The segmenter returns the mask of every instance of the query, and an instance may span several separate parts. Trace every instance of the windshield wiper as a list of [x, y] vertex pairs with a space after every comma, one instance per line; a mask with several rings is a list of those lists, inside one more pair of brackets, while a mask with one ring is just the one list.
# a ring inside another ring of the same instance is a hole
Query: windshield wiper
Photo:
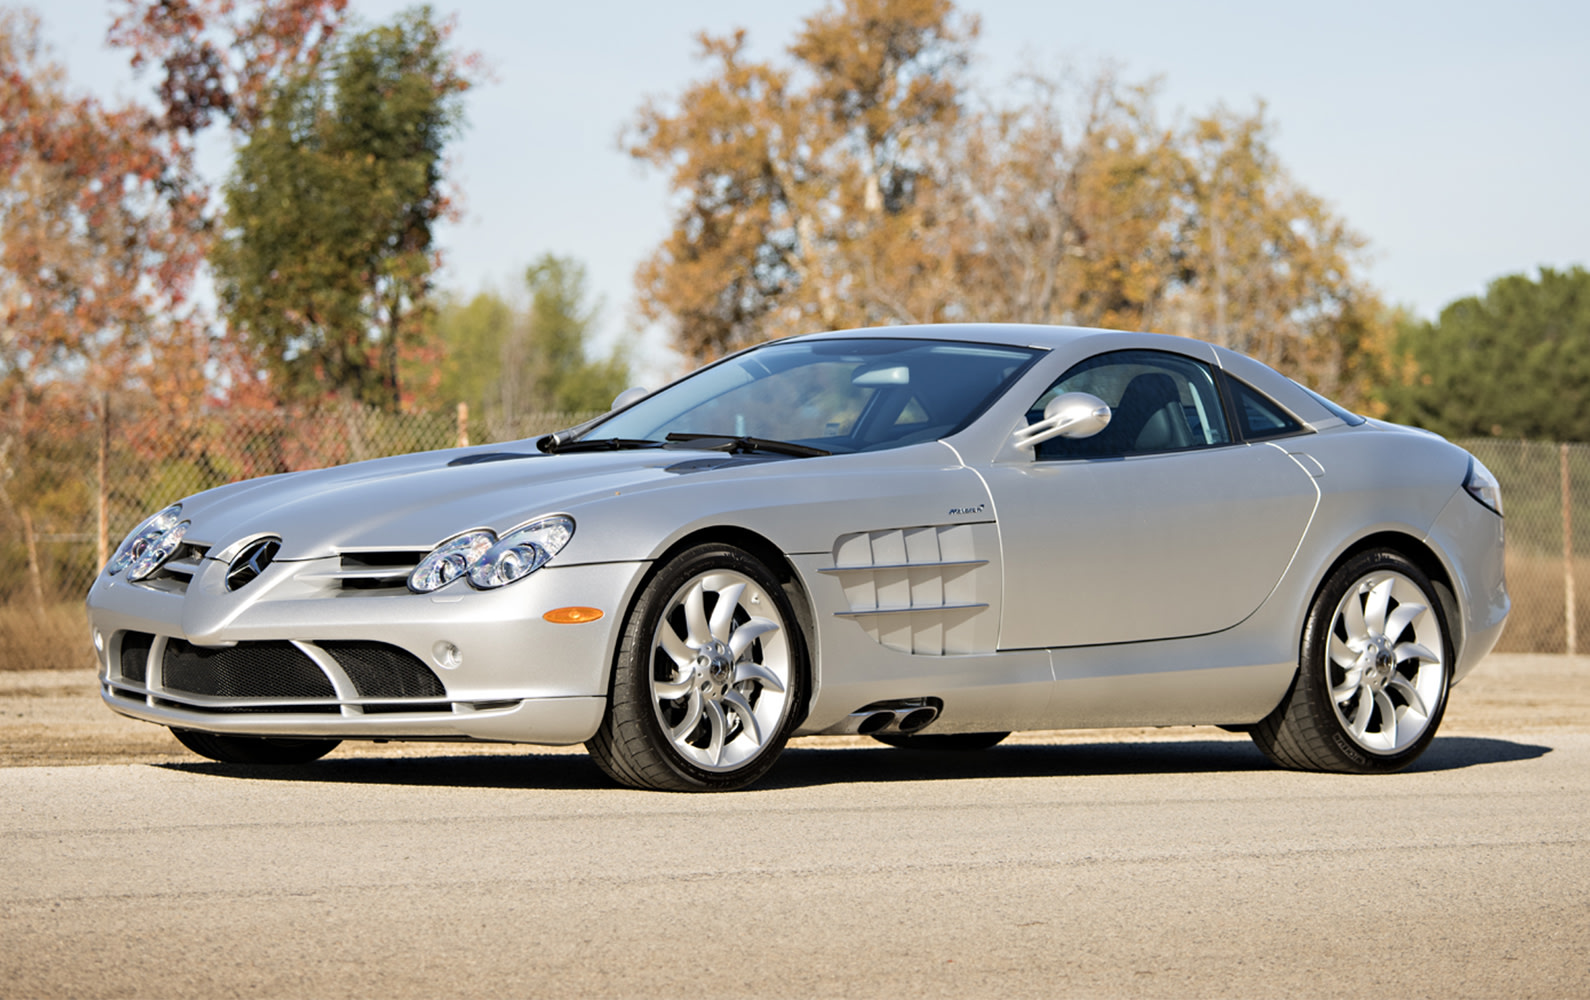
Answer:
[[570, 440], [563, 440], [556, 434], [549, 434], [537, 440], [537, 447], [544, 453], [552, 454], [597, 451], [608, 451], [661, 448], [662, 442], [646, 439], [614, 438], [605, 438]]
[[674, 443], [688, 443], [705, 450], [716, 450], [736, 454], [745, 454], [760, 452], [786, 455], [796, 457], [814, 457], [830, 455], [828, 450], [801, 444], [748, 436], [740, 436], [704, 433], [672, 432], [666, 435], [666, 441]]

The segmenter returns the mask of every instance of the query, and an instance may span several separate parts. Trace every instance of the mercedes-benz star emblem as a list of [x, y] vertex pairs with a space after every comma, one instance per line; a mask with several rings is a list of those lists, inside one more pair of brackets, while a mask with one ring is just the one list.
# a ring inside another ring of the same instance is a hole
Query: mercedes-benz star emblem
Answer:
[[260, 539], [246, 546], [234, 559], [229, 566], [225, 580], [227, 591], [236, 591], [260, 576], [273, 560], [282, 545], [280, 539], [269, 537]]

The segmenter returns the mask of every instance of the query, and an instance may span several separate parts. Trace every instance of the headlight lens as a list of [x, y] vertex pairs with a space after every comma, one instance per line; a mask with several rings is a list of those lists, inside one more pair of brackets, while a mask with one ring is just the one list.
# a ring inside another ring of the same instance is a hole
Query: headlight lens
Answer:
[[426, 556], [410, 575], [408, 585], [416, 593], [430, 593], [465, 575], [476, 589], [494, 589], [524, 578], [550, 561], [567, 543], [573, 534], [574, 522], [567, 516], [559, 515], [541, 519], [512, 530], [500, 539], [492, 531], [483, 529], [462, 534], [443, 543]]
[[1477, 500], [1500, 515], [1503, 513], [1499, 482], [1493, 474], [1478, 460], [1471, 456], [1469, 469], [1464, 482], [1464, 488]]
[[[136, 564], [145, 569], [138, 575], [129, 574], [130, 579], [142, 579], [150, 573], [174, 551], [185, 533], [188, 524], [180, 523], [182, 504], [174, 504], [145, 520], [125, 538], [107, 565], [106, 572], [113, 576]], [[145, 565], [144, 556], [152, 550], [164, 550], [162, 555]], [[166, 535], [180, 527], [181, 531], [165, 545]]]
[[411, 590], [420, 593], [432, 592], [468, 573], [470, 569], [496, 543], [496, 536], [492, 531], [482, 530], [465, 533], [442, 543], [424, 558], [410, 575], [408, 583]]
[[565, 546], [573, 533], [572, 519], [560, 516], [541, 520], [512, 531], [494, 545], [470, 571], [470, 584], [480, 589], [494, 589], [521, 579], [543, 566]]

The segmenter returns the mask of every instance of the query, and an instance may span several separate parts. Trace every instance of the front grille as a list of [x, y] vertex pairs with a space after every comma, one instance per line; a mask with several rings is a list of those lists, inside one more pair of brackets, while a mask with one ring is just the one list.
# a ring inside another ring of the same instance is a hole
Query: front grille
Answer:
[[154, 641], [154, 636], [146, 633], [134, 632], [126, 632], [122, 634], [120, 648], [120, 671], [122, 679], [133, 683], [142, 684], [146, 682], [148, 657]]
[[207, 696], [247, 698], [333, 698], [335, 694], [329, 679], [304, 653], [288, 642], [257, 642], [222, 648], [197, 647], [183, 640], [170, 639], [162, 661], [163, 686], [169, 690]]
[[446, 691], [439, 679], [420, 659], [407, 651], [385, 643], [365, 641], [323, 641], [316, 644], [334, 657], [352, 681], [361, 697], [398, 698], [430, 698], [445, 697]]
[[347, 591], [376, 591], [407, 594], [407, 578], [428, 552], [421, 550], [345, 552], [341, 555], [339, 569], [332, 574], [341, 589]]
[[185, 593], [208, 552], [208, 545], [185, 542], [153, 573], [142, 582], [145, 586], [173, 593]]

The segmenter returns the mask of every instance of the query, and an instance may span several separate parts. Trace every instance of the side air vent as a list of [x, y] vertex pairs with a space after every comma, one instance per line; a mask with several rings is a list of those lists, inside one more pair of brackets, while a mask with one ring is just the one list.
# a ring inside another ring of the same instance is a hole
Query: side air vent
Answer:
[[960, 524], [883, 530], [841, 536], [834, 545], [834, 566], [821, 571], [839, 579], [849, 608], [835, 615], [854, 620], [875, 640], [886, 647], [922, 655], [940, 655], [993, 651], [997, 637], [997, 613], [992, 608], [999, 581], [996, 569], [977, 553], [997, 551], [996, 527], [991, 524]]

